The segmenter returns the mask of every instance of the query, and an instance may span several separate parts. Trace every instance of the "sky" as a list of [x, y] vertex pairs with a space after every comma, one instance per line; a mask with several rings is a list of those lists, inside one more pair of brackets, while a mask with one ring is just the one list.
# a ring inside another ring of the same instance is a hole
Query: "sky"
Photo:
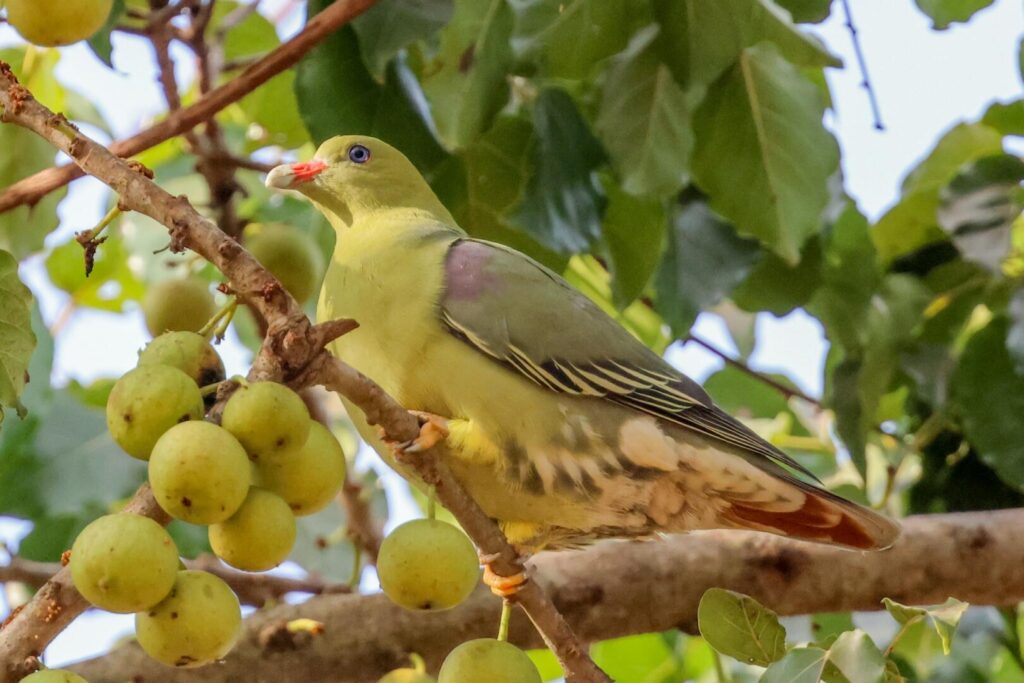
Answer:
[[[906, 170], [929, 150], [937, 136], [959, 121], [977, 118], [992, 101], [1016, 99], [1023, 95], [1015, 50], [1024, 28], [1024, 4], [1017, 0], [998, 0], [967, 24], [936, 33], [911, 0], [850, 0], [885, 127], [884, 132], [875, 131], [867, 97], [863, 89], [841, 3], [835, 0], [833, 16], [821, 26], [811, 27], [845, 63], [847, 68], [828, 72], [835, 105], [828, 121], [840, 140], [847, 189], [870, 218], [877, 217], [898, 198], [898, 186]], [[116, 137], [128, 136], [164, 110], [149, 48], [138, 40], [115, 35], [115, 72], [104, 67], [82, 44], [63, 49], [57, 77], [90, 93], [118, 93], [95, 101], [110, 122]], [[148, 339], [138, 311], [124, 316], [79, 310], [71, 316], [57, 341], [54, 373], [57, 381], [119, 375], [134, 366], [135, 353]], [[826, 346], [819, 324], [799, 311], [780, 319], [763, 313], [756, 322], [758, 345], [750, 364], [759, 369], [787, 374], [806, 392], [820, 396]], [[107, 650], [113, 642], [131, 632], [131, 617], [91, 613], [77, 620], [48, 650], [47, 661], [50, 667]], [[101, 218], [106, 202], [105, 190], [97, 180], [85, 179], [76, 182], [61, 207], [62, 226], [47, 238], [48, 247], [65, 242], [75, 231], [89, 228]], [[40, 301], [44, 319], [51, 324], [66, 304], [66, 297], [47, 283], [38, 257], [23, 266], [21, 273]], [[676, 345], [666, 354], [671, 363], [700, 380], [721, 366], [720, 360], [698, 347]], [[694, 331], [724, 350], [736, 352], [720, 318], [706, 313], [699, 318]], [[220, 347], [230, 374], [246, 369], [248, 353], [230, 339]], [[25, 524], [0, 521], [0, 537], [16, 542], [27, 530]], [[183, 83], [192, 76], [188, 57], [178, 49], [178, 71]], [[294, 12], [279, 26], [283, 35], [296, 31], [302, 17]], [[18, 41], [10, 28], [0, 24], [0, 47]], [[402, 504], [391, 521], [395, 524], [415, 514], [411, 505]], [[263, 5], [270, 16], [290, 0], [266, 0]], [[401, 484], [390, 479], [388, 488], [397, 492]]]

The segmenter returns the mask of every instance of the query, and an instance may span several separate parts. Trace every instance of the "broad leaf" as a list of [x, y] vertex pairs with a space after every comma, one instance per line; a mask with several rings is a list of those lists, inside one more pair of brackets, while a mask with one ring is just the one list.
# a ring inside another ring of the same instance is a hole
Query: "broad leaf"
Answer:
[[112, 56], [111, 32], [124, 14], [125, 6], [125, 0], [113, 0], [110, 14], [102, 27], [93, 35], [87, 39], [87, 43], [92, 52], [107, 66], [113, 69]]
[[653, 45], [657, 32], [657, 27], [650, 27], [636, 35], [626, 50], [616, 57], [607, 74], [595, 128], [607, 148], [622, 181], [622, 188], [632, 194], [647, 194], [668, 197], [678, 192], [688, 178], [689, 159], [693, 144], [693, 133], [690, 126], [690, 108], [685, 94], [675, 81], [669, 69], [659, 60]]
[[1024, 99], [1020, 99], [1005, 103], [997, 102], [989, 106], [984, 115], [981, 122], [986, 126], [994, 129], [1005, 135], [1024, 136]]
[[636, 3], [629, 0], [509, 0], [515, 15], [515, 31], [513, 43], [517, 56], [535, 63], [542, 74], [551, 78], [582, 79], [594, 72], [597, 64], [625, 47], [634, 28], [646, 20], [644, 3]]
[[968, 603], [950, 597], [942, 604], [918, 607], [903, 605], [884, 597], [882, 601], [885, 608], [895, 620], [904, 626], [926, 618], [933, 625], [940, 638], [943, 650], [946, 655], [950, 653], [952, 638], [961, 619], [969, 606]]
[[785, 60], [796, 65], [810, 67], [840, 66], [841, 62], [827, 51], [819, 41], [797, 28], [786, 14], [768, 0], [654, 0], [655, 13], [661, 29], [659, 46], [662, 56], [682, 85], [708, 85], [736, 63], [743, 49], [765, 42], [774, 44]]
[[534, 171], [528, 182], [522, 202], [511, 219], [548, 248], [561, 253], [575, 253], [586, 251], [599, 236], [601, 219], [606, 201], [594, 171], [606, 160], [604, 150], [594, 137], [570, 96], [561, 89], [544, 89], [533, 105], [533, 122], [537, 142], [533, 152]]
[[[399, 59], [391, 63], [383, 86], [373, 79], [362, 60], [356, 35], [349, 25], [333, 34], [308, 54], [296, 68], [295, 88], [303, 120], [314, 142], [318, 144], [337, 134], [366, 134], [381, 138], [403, 151], [424, 173], [434, 168], [447, 156], [430, 129], [416, 79]], [[329, 3], [325, 0], [310, 0], [310, 13]]]
[[939, 224], [951, 237], [964, 258], [980, 264], [997, 275], [1011, 249], [1011, 234], [1014, 222], [1022, 214], [1024, 195], [1020, 184], [1024, 181], [1024, 160], [1014, 155], [1002, 154], [981, 158], [965, 166], [941, 193], [941, 205], [937, 214]]
[[952, 394], [962, 421], [964, 433], [983, 461], [997, 472], [1003, 481], [1024, 491], [1024, 422], [1019, 417], [1024, 414], [1024, 378], [1015, 371], [1014, 362], [1006, 348], [1008, 321], [999, 316], [971, 337], [964, 350], [952, 381]]
[[995, 0], [915, 0], [916, 6], [933, 21], [932, 28], [938, 30], [948, 29], [952, 23], [964, 23], [970, 20], [975, 13], [993, 4]]
[[677, 208], [671, 220], [666, 252], [655, 278], [656, 293], [656, 308], [678, 337], [684, 336], [699, 312], [720, 302], [740, 282], [747, 276], [756, 261], [759, 249], [756, 243], [737, 236], [733, 227], [719, 217], [702, 200], [695, 200]]
[[830, 15], [831, 11], [832, 0], [776, 0], [776, 4], [784, 8], [789, 11], [794, 21], [802, 23], [817, 23], [825, 20]]
[[[23, 205], [0, 213], [0, 249], [10, 251], [18, 260], [42, 249], [46, 236], [58, 226], [57, 207], [67, 192], [66, 187], [46, 195], [32, 206]], [[6, 187], [36, 172], [53, 166], [56, 152], [52, 145], [31, 131], [13, 124], [0, 124], [0, 187]], [[55, 50], [34, 53], [29, 73], [24, 73], [21, 67], [25, 54], [22, 50], [0, 49], [0, 59], [12, 65], [19, 80], [43, 103], [55, 111], [63, 111], [65, 107], [64, 89], [53, 76], [59, 58], [59, 53]]]
[[507, 214], [523, 197], [534, 159], [535, 136], [530, 121], [520, 116], [503, 116], [498, 118], [493, 127], [458, 155], [453, 156], [438, 169], [432, 183], [435, 190], [461, 226], [473, 236], [505, 244], [525, 253], [557, 271], [564, 269], [566, 259], [540, 244], [525, 231], [510, 224]]
[[289, 558], [310, 572], [321, 576], [331, 581], [346, 582], [352, 578], [354, 566], [355, 550], [347, 536], [345, 524], [346, 516], [340, 504], [331, 504], [322, 511], [298, 520], [296, 540]]
[[602, 228], [603, 239], [606, 247], [612, 280], [613, 298], [617, 307], [624, 307], [639, 297], [643, 292], [659, 264], [665, 247], [667, 222], [667, 214], [664, 202], [654, 199], [635, 197], [609, 181], [604, 184], [608, 200]]
[[647, 633], [599, 642], [592, 646], [591, 655], [598, 666], [615, 681], [660, 681], [679, 680], [681, 663], [677, 655], [667, 643], [660, 633]]
[[804, 244], [798, 265], [791, 265], [774, 253], [764, 251], [747, 278], [733, 291], [731, 297], [737, 306], [750, 312], [768, 311], [777, 316], [783, 316], [809, 301], [822, 281], [822, 254], [820, 240], [813, 238]]
[[794, 648], [778, 661], [770, 665], [759, 679], [760, 683], [816, 683], [820, 680], [825, 668], [828, 658], [828, 653], [820, 648], [811, 647]]
[[828, 650], [829, 671], [838, 671], [839, 677], [830, 676], [827, 670], [825, 677], [826, 681], [838, 683], [881, 683], [885, 676], [886, 661], [882, 653], [868, 635], [862, 631], [858, 629], [842, 632]]
[[904, 195], [925, 190], [939, 190], [951, 181], [966, 162], [1003, 152], [1002, 137], [998, 131], [986, 125], [975, 123], [960, 123], [944, 133], [928, 154], [904, 179], [900, 188]]
[[[698, 622], [700, 633], [715, 650], [745, 663], [766, 666], [783, 658], [785, 651], [785, 629], [779, 622], [776, 614], [748, 596], [718, 588], [710, 588], [703, 594], [698, 607]], [[776, 679], [790, 681], [796, 679]]]
[[85, 276], [84, 248], [73, 238], [52, 250], [45, 262], [47, 271], [53, 285], [70, 294], [75, 305], [110, 311], [122, 311], [125, 302], [141, 300], [145, 287], [128, 266], [129, 255], [122, 240], [117, 238], [108, 240], [101, 245], [95, 254], [93, 270], [89, 276]]
[[[4, 407], [15, 408], [23, 418], [26, 410], [19, 399], [28, 379], [28, 367], [37, 342], [31, 327], [31, 316], [33, 305], [32, 293], [20, 280], [18, 274], [18, 263], [10, 253], [0, 250], [0, 424], [4, 418]], [[49, 382], [49, 377], [38, 377], [37, 382]]]
[[790, 263], [796, 263], [803, 243], [821, 228], [823, 213], [830, 199], [828, 180], [838, 168], [839, 152], [835, 140], [822, 125], [823, 104], [818, 89], [767, 43], [743, 50], [737, 64], [709, 89], [706, 99], [694, 115], [694, 126], [697, 137], [693, 160], [693, 173], [699, 185], [710, 197], [711, 207], [733, 222], [741, 233], [756, 237]]
[[511, 36], [513, 24], [512, 12], [506, 0], [456, 0], [454, 15], [441, 34], [441, 47], [430, 75], [424, 78], [423, 89], [429, 99], [440, 136], [449, 148], [460, 148], [466, 146], [490, 126], [494, 118], [508, 100], [509, 92], [507, 74], [512, 62]]
[[378, 78], [383, 74], [388, 61], [411, 43], [429, 38], [446, 25], [452, 17], [454, 0], [384, 0], [373, 5], [365, 12], [354, 20], [352, 24], [359, 38], [360, 47], [365, 62]]
[[1017, 374], [1024, 375], [1024, 289], [1020, 288], [1013, 292], [1007, 307], [1007, 315], [1009, 319], [1009, 323], [1006, 340], [1006, 347], [1014, 363]]

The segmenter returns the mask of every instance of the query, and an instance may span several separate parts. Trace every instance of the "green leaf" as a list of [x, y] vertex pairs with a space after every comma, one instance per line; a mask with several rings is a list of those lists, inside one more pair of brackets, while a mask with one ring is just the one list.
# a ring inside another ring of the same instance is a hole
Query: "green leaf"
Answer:
[[812, 632], [815, 639], [814, 644], [824, 648], [831, 646], [843, 632], [855, 629], [851, 612], [831, 612], [829, 613], [819, 613], [812, 616]]
[[1006, 347], [1012, 359], [1017, 374], [1024, 375], [1024, 289], [1018, 288], [1012, 293], [1007, 309], [1009, 323], [1006, 340]]
[[632, 194], [668, 197], [676, 194], [688, 178], [689, 157], [693, 146], [693, 133], [690, 126], [690, 108], [685, 94], [675, 81], [670, 71], [658, 58], [653, 46], [658, 28], [650, 27], [635, 36], [626, 50], [615, 58], [607, 73], [595, 129], [607, 148], [622, 182], [623, 189]]
[[125, 7], [125, 0], [113, 0], [111, 10], [105, 23], [94, 35], [87, 39], [87, 44], [94, 54], [108, 67], [113, 68], [112, 59], [112, 46], [110, 37], [112, 31], [124, 13]]
[[927, 618], [931, 623], [940, 637], [944, 654], [949, 655], [951, 648], [952, 638], [961, 619], [969, 606], [969, 604], [951, 597], [941, 604], [920, 607], [906, 606], [886, 598], [882, 600], [884, 607], [896, 621], [905, 627], [914, 622]]
[[534, 172], [528, 182], [522, 202], [510, 219], [547, 247], [559, 253], [579, 253], [587, 250], [599, 237], [601, 220], [605, 205], [605, 198], [594, 172], [605, 162], [605, 151], [594, 137], [570, 96], [562, 90], [551, 88], [541, 91], [534, 104], [533, 122], [537, 142], [533, 151]]
[[591, 655], [595, 663], [609, 676], [616, 681], [630, 681], [657, 682], [679, 680], [679, 671], [681, 663], [660, 633], [648, 633], [603, 641], [592, 646]]
[[367, 11], [355, 19], [352, 24], [358, 36], [363, 59], [375, 76], [379, 77], [383, 74], [388, 61], [411, 43], [428, 39], [448, 23], [453, 14], [453, 0], [383, 0], [370, 7]]
[[526, 653], [537, 669], [541, 676], [541, 680], [545, 682], [562, 679], [564, 676], [564, 672], [557, 658], [551, 650], [547, 648], [537, 649], [527, 650]]
[[708, 85], [736, 63], [745, 49], [763, 42], [773, 43], [785, 60], [797, 66], [810, 67], [841, 66], [841, 61], [829, 53], [820, 41], [797, 28], [786, 14], [768, 0], [654, 0], [653, 7], [661, 29], [659, 48], [663, 58], [682, 85]]
[[73, 238], [53, 250], [46, 259], [45, 263], [51, 282], [57, 287], [70, 294], [75, 305], [116, 312], [123, 311], [125, 302], [140, 300], [144, 293], [144, 285], [134, 274], [128, 266], [129, 255], [122, 240], [115, 237], [103, 243], [96, 252], [92, 273], [86, 278], [83, 247]]
[[441, 34], [441, 47], [429, 76], [424, 78], [423, 89], [430, 101], [439, 134], [449, 148], [465, 147], [490, 126], [495, 117], [508, 100], [509, 92], [507, 77], [512, 64], [511, 36], [514, 16], [506, 0], [456, 0], [454, 14], [451, 21]]
[[996, 102], [990, 105], [983, 116], [981, 123], [1000, 132], [1004, 135], [1024, 136], [1024, 99], [1020, 99], [1005, 103]]
[[930, 190], [937, 191], [949, 183], [966, 163], [982, 157], [1001, 153], [1003, 151], [1002, 136], [998, 131], [985, 125], [977, 123], [960, 123], [944, 133], [929, 153], [907, 176], [902, 182], [901, 189], [904, 195], [919, 191]]
[[[313, 140], [318, 144], [337, 134], [364, 134], [382, 138], [403, 151], [422, 172], [429, 172], [447, 156], [428, 126], [416, 79], [400, 59], [390, 63], [383, 86], [374, 80], [362, 61], [356, 36], [352, 27], [346, 26], [333, 34], [310, 52], [297, 66], [295, 88], [302, 118]], [[311, 0], [308, 7], [311, 13], [329, 3], [325, 0]]]
[[915, 0], [916, 6], [933, 21], [932, 29], [943, 30], [948, 28], [953, 23], [967, 23], [975, 13], [993, 4], [995, 0]]
[[[289, 70], [271, 79], [241, 99], [238, 104], [246, 119], [238, 123], [256, 124], [259, 128], [259, 135], [246, 142], [251, 147], [260, 147], [274, 145], [291, 148], [298, 147], [307, 142], [309, 138], [298, 105], [295, 87], [295, 71]], [[251, 127], [247, 132], [250, 136], [254, 131]]]
[[677, 336], [684, 336], [699, 312], [720, 302], [747, 276], [754, 264], [760, 251], [756, 243], [739, 237], [733, 227], [719, 217], [701, 200], [695, 200], [677, 208], [670, 223], [666, 253], [655, 277], [656, 307]]
[[[719, 653], [730, 656], [744, 663], [766, 666], [783, 658], [786, 651], [785, 641], [786, 631], [779, 622], [776, 614], [748, 596], [719, 588], [710, 588], [703, 594], [698, 607], [698, 624], [701, 635]], [[792, 682], [793, 679], [777, 679]]]
[[[3, 406], [17, 409], [19, 416], [24, 417], [26, 409], [19, 400], [28, 378], [27, 374], [29, 363], [36, 345], [36, 338], [31, 327], [31, 314], [33, 306], [32, 292], [20, 281], [18, 274], [18, 261], [9, 253], [0, 249], [0, 424], [4, 418]], [[47, 381], [49, 378], [40, 378], [36, 381]]]
[[829, 670], [837, 670], [842, 677], [834, 678], [826, 673], [825, 680], [840, 683], [881, 683], [885, 676], [886, 661], [882, 653], [868, 635], [862, 631], [857, 629], [841, 633], [828, 650]]
[[[66, 187], [46, 195], [32, 206], [23, 205], [0, 213], [0, 248], [10, 252], [19, 260], [30, 254], [42, 249], [46, 236], [59, 225], [56, 208], [67, 192]], [[34, 133], [17, 125], [0, 124], [0, 187], [6, 187], [36, 172], [54, 165], [56, 150], [46, 141]], [[36, 51], [30, 73], [24, 73], [20, 67], [25, 53], [21, 50], [0, 49], [0, 59], [14, 66], [16, 76], [39, 100], [55, 111], [62, 111], [65, 107], [64, 89], [53, 76], [59, 57], [57, 50]]]
[[493, 127], [459, 154], [453, 156], [438, 169], [432, 183], [435, 190], [461, 226], [473, 236], [505, 244], [531, 256], [556, 271], [564, 269], [566, 259], [540, 244], [525, 231], [510, 224], [506, 214], [521, 200], [531, 173], [535, 142], [532, 124], [525, 117], [505, 115], [498, 118]]
[[[717, 405], [731, 414], [747, 417], [772, 419], [783, 413], [793, 414], [787, 401], [778, 391], [755, 378], [731, 366], [726, 366], [709, 376], [702, 385], [714, 399]], [[791, 387], [793, 383], [783, 375], [771, 375], [771, 378]]]
[[820, 240], [813, 238], [806, 242], [802, 249], [799, 263], [791, 265], [774, 253], [764, 251], [747, 278], [735, 288], [731, 295], [733, 302], [742, 309], [752, 312], [768, 311], [777, 316], [783, 316], [809, 301], [822, 281], [822, 254]]
[[345, 534], [346, 515], [341, 506], [332, 504], [320, 512], [298, 519], [296, 541], [289, 559], [297, 563], [309, 572], [320, 575], [329, 580], [340, 582], [348, 582], [352, 577], [354, 562], [354, 547]]
[[952, 238], [955, 245], [965, 259], [980, 264], [996, 275], [1001, 273], [1003, 262], [1011, 250], [1011, 234], [1014, 222], [1022, 214], [1024, 194], [1020, 189], [1024, 178], [1024, 160], [1014, 155], [1000, 154], [981, 158], [964, 166], [941, 193], [941, 205], [937, 213], [939, 224]]
[[820, 648], [813, 647], [793, 648], [779, 660], [769, 666], [759, 680], [762, 683], [817, 683], [820, 679], [827, 663], [828, 653]]
[[776, 0], [776, 4], [784, 8], [789, 11], [792, 17], [793, 21], [801, 23], [818, 23], [823, 21], [830, 15], [831, 11], [832, 0]]
[[607, 249], [609, 267], [612, 277], [613, 298], [617, 307], [622, 308], [637, 299], [643, 292], [659, 264], [665, 248], [667, 221], [667, 214], [664, 202], [654, 199], [635, 197], [617, 186], [609, 179], [604, 185], [608, 200], [602, 228], [603, 239]]
[[536, 63], [541, 74], [552, 79], [583, 79], [591, 75], [602, 60], [622, 50], [627, 44], [635, 28], [647, 20], [644, 4], [622, 0], [510, 0], [515, 16], [515, 28], [513, 46], [518, 57]]
[[711, 207], [733, 222], [741, 233], [756, 237], [790, 263], [796, 264], [803, 243], [821, 227], [823, 213], [830, 200], [829, 179], [838, 168], [839, 153], [837, 143], [822, 125], [823, 105], [818, 89], [770, 45], [764, 44], [743, 50], [738, 63], [713, 85], [693, 118], [697, 138], [692, 165], [697, 184], [710, 196]]
[[952, 395], [962, 420], [964, 433], [984, 463], [996, 471], [1002, 480], [1020, 490], [1024, 490], [1024, 422], [1019, 418], [1024, 412], [1024, 377], [1016, 373], [1013, 360], [1006, 347], [1008, 323], [1005, 317], [997, 317], [971, 337], [966, 346], [952, 380]]

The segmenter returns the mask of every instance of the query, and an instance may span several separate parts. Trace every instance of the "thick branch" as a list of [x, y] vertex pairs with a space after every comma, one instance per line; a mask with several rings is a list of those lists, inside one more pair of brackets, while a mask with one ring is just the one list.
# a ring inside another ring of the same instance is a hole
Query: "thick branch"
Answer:
[[[251, 372], [252, 376], [300, 383], [317, 381], [343, 394], [364, 411], [372, 423], [381, 425], [390, 439], [401, 443], [414, 437], [420, 429], [416, 420], [373, 382], [323, 351], [325, 345], [351, 328], [350, 321], [333, 321], [314, 327], [291, 296], [246, 250], [194, 210], [185, 197], [173, 197], [153, 183], [140, 169], [111, 154], [109, 150], [75, 131], [63, 116], [57, 115], [40, 105], [25, 88], [17, 83], [8, 65], [0, 61], [0, 104], [4, 120], [26, 127], [69, 155], [84, 171], [106, 183], [119, 194], [119, 203], [126, 209], [140, 212], [169, 227], [172, 250], [191, 249], [206, 258], [228, 277], [233, 291], [250, 302], [269, 324], [266, 338]], [[0, 633], [1, 683], [31, 672], [33, 661], [60, 630], [86, 607], [83, 600], [65, 580], [65, 588], [74, 594], [59, 602], [44, 599], [51, 581], [39, 593]], [[436, 487], [439, 500], [454, 514], [480, 549], [495, 558], [490, 564], [498, 575], [512, 576], [521, 569], [521, 561], [497, 527], [468, 496], [432, 448], [409, 463], [423, 480]], [[518, 601], [545, 636], [547, 642], [566, 668], [568, 680], [580, 683], [610, 681], [592, 662], [562, 618], [536, 583], [529, 583], [518, 593]], [[45, 614], [55, 609], [62, 623]]]
[[[129, 138], [113, 143], [110, 149], [116, 156], [126, 157], [134, 155], [191, 129], [240, 99], [274, 76], [293, 66], [320, 41], [373, 5], [378, 0], [339, 0], [312, 18], [301, 32], [259, 61], [246, 68], [238, 77], [215, 89], [192, 105], [171, 113], [167, 118]], [[44, 196], [84, 174], [74, 163], [39, 172], [12, 185], [0, 194], [0, 212], [25, 204], [34, 204]]]
[[[750, 532], [728, 531], [699, 533], [643, 543], [608, 542], [579, 552], [546, 553], [535, 558], [537, 577], [576, 631], [588, 642], [632, 634], [679, 628], [694, 632], [698, 602], [705, 589], [716, 586], [749, 593], [784, 615], [834, 611], [879, 609], [882, 596], [913, 604], [937, 603], [952, 595], [975, 604], [1013, 605], [1024, 599], [1024, 509], [911, 517], [905, 520], [904, 534], [892, 550], [876, 553], [861, 553]], [[147, 660], [134, 645], [76, 667], [92, 683], [127, 680], [134, 674], [147, 681], [316, 683], [374, 681], [388, 669], [403, 665], [408, 652], [419, 652], [434, 669], [452, 647], [469, 638], [493, 636], [501, 601], [480, 589], [467, 603], [447, 612], [421, 614], [402, 610], [382, 596], [319, 596], [300, 606], [282, 606], [256, 615], [247, 622], [244, 637], [222, 666], [175, 673]], [[269, 625], [301, 616], [324, 622], [325, 635], [294, 651], [272, 651], [260, 646], [257, 635]], [[512, 640], [524, 646], [539, 646], [542, 640], [524, 620], [513, 618]]]

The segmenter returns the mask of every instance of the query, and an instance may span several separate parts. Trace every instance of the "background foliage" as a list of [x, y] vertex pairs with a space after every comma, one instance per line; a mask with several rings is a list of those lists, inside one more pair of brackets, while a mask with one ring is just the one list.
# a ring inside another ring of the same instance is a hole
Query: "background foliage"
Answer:
[[[823, 120], [832, 102], [823, 72], [841, 62], [803, 23], [821, 21], [838, 8], [829, 0], [384, 0], [315, 49], [294, 71], [280, 75], [218, 116], [231, 152], [266, 159], [308, 158], [319, 142], [338, 133], [369, 133], [403, 148], [470, 234], [510, 244], [560, 271], [656, 351], [687, 335], [699, 311], [723, 312], [743, 357], [754, 350], [753, 315], [805, 310], [821, 323], [830, 345], [821, 405], [782, 392], [731, 366], [708, 379], [708, 392], [845, 495], [899, 514], [1018, 506], [1024, 502], [1024, 183], [1024, 163], [1006, 139], [1024, 134], [1024, 99], [994, 104], [977, 120], [953, 124], [906, 175], [898, 202], [872, 223], [844, 191], [838, 144]], [[788, 639], [812, 645], [787, 649], [787, 632], [774, 616], [748, 599], [722, 592], [701, 623], [708, 641], [674, 632], [613, 640], [594, 647], [596, 660], [620, 681], [714, 680], [725, 667], [739, 680], [784, 681], [973, 680], [1022, 680], [1019, 618], [1014, 611], [972, 610], [946, 658], [958, 606], [922, 612], [889, 605], [894, 622], [870, 621], [873, 636], [903, 629], [885, 653], [845, 615], [818, 615], [811, 631]], [[30, 559], [55, 560], [81, 527], [134, 490], [144, 474], [108, 440], [101, 410], [109, 384], [48, 386], [54, 343], [17, 281], [14, 261], [42, 253], [46, 235], [57, 226], [58, 191], [36, 205], [0, 213], [0, 264], [0, 347], [0, 403], [29, 409], [25, 419], [7, 418], [0, 433], [0, 513], [33, 522], [17, 553]], [[45, 251], [46, 273], [76, 306], [119, 313], [133, 308], [153, 282], [189, 270], [213, 279], [212, 270], [187, 258], [157, 253], [166, 235], [143, 216], [128, 215], [100, 251], [91, 278], [82, 273], [79, 246], [72, 241]], [[102, 131], [109, 128], [87, 97], [53, 78], [57, 51], [0, 50], [42, 102]], [[342, 510], [334, 507], [303, 524], [295, 561], [330, 578], [347, 581], [353, 563]], [[307, 230], [329, 255], [334, 235], [307, 203], [268, 194], [257, 172], [238, 173], [245, 195], [236, 205], [243, 222], [287, 222]], [[139, 155], [167, 190], [209, 206], [210, 190], [180, 137]], [[53, 163], [53, 150], [25, 130], [0, 124], [0, 188]], [[227, 31], [224, 59], [243, 62], [280, 44], [273, 24], [255, 12]], [[992, 1], [916, 0], [937, 30], [968, 19]], [[187, 555], [205, 551], [205, 539], [183, 525], [173, 530]], [[718, 631], [730, 609], [755, 626], [742, 637]], [[260, 339], [254, 321], [241, 318], [235, 326], [243, 342], [254, 349]], [[26, 392], [17, 399], [32, 346], [26, 330], [30, 319], [36, 340]], [[211, 32], [239, 5], [219, 0]], [[109, 64], [109, 34], [90, 45]], [[141, 0], [126, 0], [117, 11], [146, 8]], [[538, 652], [537, 660], [553, 678], [550, 656]], [[329, 2], [308, 0], [311, 16]], [[132, 25], [130, 13], [110, 23]], [[737, 661], [719, 659], [708, 644]]]

